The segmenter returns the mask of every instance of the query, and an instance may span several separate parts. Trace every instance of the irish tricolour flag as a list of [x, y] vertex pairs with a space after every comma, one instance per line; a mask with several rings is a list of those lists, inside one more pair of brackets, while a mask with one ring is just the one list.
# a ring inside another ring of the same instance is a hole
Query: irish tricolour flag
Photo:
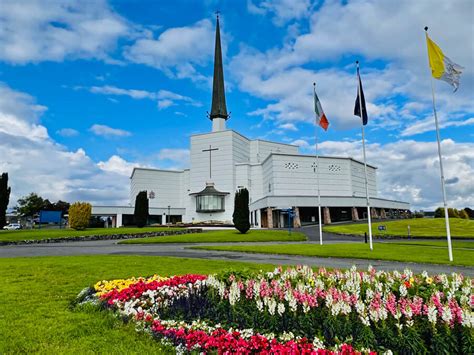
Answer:
[[443, 52], [438, 45], [429, 38], [426, 32], [427, 45], [428, 49], [429, 62], [432, 72], [433, 77], [437, 79], [442, 80], [447, 82], [453, 86], [455, 92], [459, 86], [460, 76], [464, 68], [461, 66], [451, 61]]
[[325, 130], [327, 130], [329, 125], [328, 119], [327, 119], [323, 110], [321, 104], [314, 88], [314, 97], [315, 111], [317, 119], [317, 123]]

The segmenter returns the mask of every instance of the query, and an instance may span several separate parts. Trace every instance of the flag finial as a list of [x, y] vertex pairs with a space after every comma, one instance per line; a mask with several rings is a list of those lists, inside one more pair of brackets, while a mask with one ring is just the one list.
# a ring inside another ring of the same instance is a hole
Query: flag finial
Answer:
[[428, 30], [428, 26], [425, 26], [424, 29], [427, 33]]

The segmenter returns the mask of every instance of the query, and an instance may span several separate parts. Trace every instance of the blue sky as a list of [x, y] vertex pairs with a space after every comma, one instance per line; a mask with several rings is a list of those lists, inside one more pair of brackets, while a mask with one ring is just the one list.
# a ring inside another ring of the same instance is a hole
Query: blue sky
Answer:
[[51, 199], [86, 200], [103, 205], [128, 202], [129, 178], [133, 166], [178, 169], [188, 167], [189, 135], [209, 131], [212, 125], [205, 115], [210, 107], [216, 8], [220, 10], [228, 111], [233, 112], [227, 126], [249, 137], [298, 144], [302, 153], [314, 153], [314, 120], [311, 83], [316, 82], [318, 94], [330, 123], [328, 132], [319, 131], [321, 154], [361, 157], [360, 122], [352, 113], [356, 92], [355, 60], [359, 60], [369, 113], [367, 132], [368, 162], [378, 166], [379, 196], [409, 201], [415, 209], [432, 209], [441, 203], [436, 143], [432, 113], [430, 81], [423, 27], [429, 25], [431, 37], [453, 61], [465, 67], [459, 91], [454, 93], [447, 83], [436, 81], [435, 86], [443, 144], [449, 204], [456, 207], [474, 206], [474, 47], [473, 2], [468, 0], [447, 1], [312, 1], [308, 0], [248, 1], [71, 1], [0, 1], [0, 170], [9, 172], [13, 190], [11, 206], [22, 196], [33, 191]]

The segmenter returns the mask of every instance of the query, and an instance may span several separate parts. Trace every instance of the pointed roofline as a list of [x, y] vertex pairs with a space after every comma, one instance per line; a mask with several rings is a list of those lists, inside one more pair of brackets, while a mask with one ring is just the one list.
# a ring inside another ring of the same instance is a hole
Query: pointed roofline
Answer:
[[216, 14], [216, 26], [215, 49], [214, 63], [213, 86], [212, 100], [211, 111], [209, 117], [212, 121], [215, 118], [222, 118], [227, 120], [229, 116], [227, 112], [225, 94], [224, 81], [224, 77], [222, 61], [222, 56], [220, 34], [219, 15], [219, 11]]

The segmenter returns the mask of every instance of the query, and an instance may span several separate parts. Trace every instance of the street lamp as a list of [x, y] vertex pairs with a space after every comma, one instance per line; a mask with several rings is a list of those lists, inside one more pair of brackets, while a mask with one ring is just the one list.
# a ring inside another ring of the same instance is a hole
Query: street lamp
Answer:
[[169, 219], [168, 223], [171, 223], [170, 212], [170, 205], [168, 205], [168, 217], [169, 215], [168, 219]]

